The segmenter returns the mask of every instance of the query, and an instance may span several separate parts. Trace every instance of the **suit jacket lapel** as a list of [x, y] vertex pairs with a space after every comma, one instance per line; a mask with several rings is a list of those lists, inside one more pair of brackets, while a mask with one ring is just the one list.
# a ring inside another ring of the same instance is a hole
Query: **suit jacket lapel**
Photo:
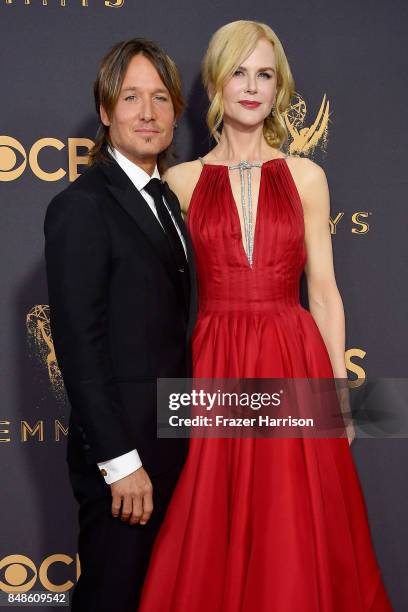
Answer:
[[186, 241], [188, 237], [185, 224], [183, 219], [181, 213], [180, 205], [176, 195], [171, 190], [166, 182], [164, 182], [163, 185], [165, 199], [169, 206], [177, 222], [181, 232]]
[[156, 217], [142, 196], [115, 160], [104, 163], [101, 163], [101, 168], [108, 180], [107, 187], [115, 199], [134, 221], [150, 243], [174, 282], [179, 286], [178, 272], [174, 265], [172, 256], [166, 236]]

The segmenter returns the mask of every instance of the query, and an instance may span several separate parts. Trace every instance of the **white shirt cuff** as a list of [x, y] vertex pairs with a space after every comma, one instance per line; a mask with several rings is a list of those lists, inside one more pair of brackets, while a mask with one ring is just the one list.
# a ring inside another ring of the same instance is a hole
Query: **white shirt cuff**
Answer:
[[130, 474], [142, 466], [142, 462], [136, 449], [135, 449], [115, 458], [104, 462], [102, 462], [97, 464], [107, 484], [111, 484], [116, 481]]

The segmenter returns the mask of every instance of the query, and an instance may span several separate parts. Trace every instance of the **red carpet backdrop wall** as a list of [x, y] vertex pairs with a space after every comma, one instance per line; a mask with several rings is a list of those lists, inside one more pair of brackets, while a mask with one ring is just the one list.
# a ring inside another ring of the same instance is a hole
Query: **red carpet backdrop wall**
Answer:
[[[331, 228], [338, 285], [344, 301], [347, 325], [346, 359], [350, 378], [406, 376], [408, 335], [407, 330], [407, 163], [403, 128], [407, 98], [407, 4], [403, 1], [300, 0], [293, 2], [218, 0], [211, 2], [180, 0], [0, 0], [0, 117], [1, 269], [0, 356], [1, 390], [0, 410], [1, 512], [0, 587], [5, 592], [15, 589], [44, 590], [56, 593], [71, 591], [79, 571], [76, 553], [77, 509], [68, 482], [65, 453], [69, 408], [53, 349], [43, 255], [43, 218], [50, 199], [84, 170], [88, 149], [95, 135], [97, 122], [93, 106], [92, 85], [100, 59], [115, 42], [139, 35], [157, 40], [178, 63], [183, 76], [188, 108], [178, 128], [176, 140], [181, 162], [205, 154], [210, 146], [205, 124], [206, 99], [200, 83], [200, 63], [211, 34], [223, 24], [238, 19], [254, 19], [266, 22], [276, 31], [285, 48], [296, 83], [296, 95], [286, 119], [291, 136], [285, 150], [310, 157], [326, 170], [331, 194]], [[352, 449], [365, 494], [375, 548], [396, 611], [408, 610], [406, 571], [408, 501], [406, 483], [407, 439], [356, 439]]]

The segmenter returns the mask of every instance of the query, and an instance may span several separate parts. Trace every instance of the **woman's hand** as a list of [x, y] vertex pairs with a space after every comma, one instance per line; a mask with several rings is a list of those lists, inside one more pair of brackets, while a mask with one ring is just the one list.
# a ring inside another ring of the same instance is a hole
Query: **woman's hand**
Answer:
[[356, 437], [355, 430], [353, 423], [351, 407], [350, 402], [350, 395], [349, 388], [347, 384], [347, 380], [341, 379], [341, 384], [337, 386], [337, 394], [341, 412], [344, 420], [347, 437], [350, 445]]

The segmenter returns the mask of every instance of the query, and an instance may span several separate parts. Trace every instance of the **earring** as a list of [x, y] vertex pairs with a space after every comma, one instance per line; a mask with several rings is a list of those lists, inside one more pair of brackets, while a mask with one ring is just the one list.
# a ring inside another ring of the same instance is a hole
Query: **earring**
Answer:
[[178, 127], [178, 125], [177, 121], [175, 121], [173, 127], [175, 129], [179, 128]]
[[275, 116], [275, 108], [273, 105], [272, 108], [270, 112], [269, 117], [272, 118]]

